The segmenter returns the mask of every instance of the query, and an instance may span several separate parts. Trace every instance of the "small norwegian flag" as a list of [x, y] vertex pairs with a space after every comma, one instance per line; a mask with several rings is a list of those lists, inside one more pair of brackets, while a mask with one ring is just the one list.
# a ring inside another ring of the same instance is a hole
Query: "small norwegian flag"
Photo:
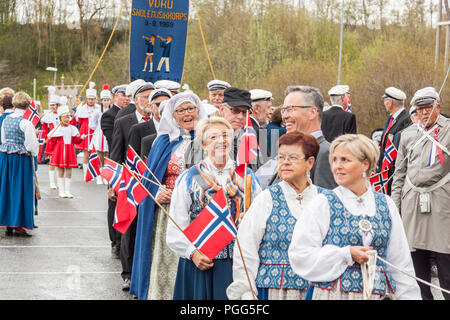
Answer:
[[352, 106], [351, 101], [351, 97], [349, 94], [348, 98], [348, 102], [347, 105], [344, 109], [344, 111], [351, 113], [352, 113]]
[[109, 185], [113, 188], [116, 193], [118, 193], [121, 179], [122, 178], [123, 166], [115, 162], [108, 158], [105, 158], [104, 165], [101, 171], [100, 175], [108, 181]]
[[135, 173], [138, 174], [138, 177], [141, 181], [140, 176], [143, 176], [147, 168], [145, 164], [142, 160], [137, 154], [134, 149], [130, 146], [127, 152], [126, 161], [125, 163], [127, 167]]
[[137, 181], [128, 170], [124, 170], [120, 182], [118, 191], [116, 208], [113, 223], [113, 227], [118, 231], [123, 234], [126, 232], [130, 225], [137, 215], [137, 206], [146, 198], [148, 194], [145, 190]]
[[380, 192], [386, 194], [387, 194], [388, 188], [388, 182], [387, 184], [389, 178], [388, 174], [389, 170], [385, 170], [381, 172], [370, 176], [369, 179], [370, 182], [376, 192]]
[[383, 159], [381, 171], [392, 168], [394, 164], [397, 157], [397, 150], [392, 142], [388, 137], [387, 140], [384, 152], [384, 157]]
[[88, 163], [88, 166], [86, 171], [85, 180], [86, 183], [96, 178], [96, 177], [100, 175], [100, 163], [101, 165], [100, 159], [97, 154], [95, 150], [96, 149], [93, 149], [91, 154], [90, 155]]
[[23, 117], [33, 123], [34, 126], [36, 127], [38, 123], [39, 123], [41, 119], [34, 102], [33, 100], [30, 105], [25, 112]]
[[259, 148], [256, 135], [256, 132], [251, 123], [250, 116], [247, 117], [246, 131], [242, 137], [241, 140], [238, 151], [237, 159], [238, 165], [247, 164], [247, 165], [252, 161], [257, 158]]
[[220, 189], [212, 199], [208, 206], [204, 208], [197, 218], [184, 230], [184, 233], [196, 248], [212, 260], [217, 256], [217, 254], [235, 238], [237, 234], [237, 229], [227, 205], [227, 203], [223, 189]]

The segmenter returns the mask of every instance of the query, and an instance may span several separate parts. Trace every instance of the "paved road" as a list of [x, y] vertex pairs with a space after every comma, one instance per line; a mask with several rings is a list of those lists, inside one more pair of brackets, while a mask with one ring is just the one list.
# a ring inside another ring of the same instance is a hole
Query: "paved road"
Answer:
[[121, 265], [119, 260], [112, 257], [108, 234], [106, 219], [107, 202], [105, 186], [94, 182], [84, 183], [81, 169], [73, 169], [72, 193], [75, 199], [62, 199], [57, 196], [57, 190], [49, 190], [48, 165], [39, 165], [38, 174], [41, 189], [42, 199], [39, 203], [39, 213], [35, 221], [39, 228], [32, 230], [32, 238], [12, 237], [5, 237], [5, 227], [0, 227], [0, 300], [27, 300], [31, 299], [52, 300], [70, 300], [74, 299], [89, 300], [104, 300], [108, 299], [123, 300], [132, 299], [129, 295], [121, 290]]

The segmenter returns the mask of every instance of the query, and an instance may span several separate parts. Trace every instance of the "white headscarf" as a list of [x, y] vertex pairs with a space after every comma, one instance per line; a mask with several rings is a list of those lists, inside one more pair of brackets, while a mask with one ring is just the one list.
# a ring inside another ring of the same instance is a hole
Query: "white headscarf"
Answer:
[[161, 116], [160, 125], [158, 131], [158, 136], [168, 134], [170, 142], [178, 139], [181, 134], [181, 129], [179, 125], [176, 121], [173, 115], [177, 107], [186, 102], [189, 102], [199, 109], [199, 116], [197, 122], [208, 117], [201, 101], [197, 95], [192, 92], [183, 92], [175, 95], [165, 103], [164, 109]]

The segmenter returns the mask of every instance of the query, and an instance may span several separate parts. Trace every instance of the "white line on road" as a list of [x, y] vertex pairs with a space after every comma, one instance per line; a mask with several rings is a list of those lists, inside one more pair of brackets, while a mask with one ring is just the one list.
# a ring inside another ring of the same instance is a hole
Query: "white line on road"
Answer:
[[88, 246], [64, 245], [37, 245], [23, 246], [15, 245], [11, 245], [9, 246], [0, 246], [0, 248], [111, 248], [111, 246], [109, 245]]
[[35, 275], [38, 274], [50, 275], [59, 274], [69, 274], [71, 275], [75, 273], [80, 274], [119, 274], [122, 272], [106, 272], [102, 271], [94, 272], [87, 272], [78, 271], [74, 272], [0, 272], [0, 275], [23, 274]]

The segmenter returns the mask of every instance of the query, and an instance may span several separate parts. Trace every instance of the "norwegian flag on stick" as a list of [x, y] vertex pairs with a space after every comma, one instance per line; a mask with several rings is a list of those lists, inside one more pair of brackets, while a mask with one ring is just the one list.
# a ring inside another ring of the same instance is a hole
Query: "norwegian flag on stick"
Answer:
[[86, 183], [94, 179], [98, 176], [100, 175], [100, 167], [101, 163], [100, 159], [97, 154], [97, 153], [94, 147], [89, 158], [87, 170], [86, 169], [85, 181]]
[[105, 158], [104, 165], [101, 171], [100, 175], [108, 181], [109, 185], [113, 188], [116, 193], [116, 195], [119, 191], [120, 182], [122, 177], [123, 170], [123, 166], [119, 164], [108, 158]]
[[146, 165], [131, 146], [129, 146], [127, 153], [126, 160], [125, 164], [129, 169], [138, 174], [138, 176], [143, 176], [148, 167]]
[[113, 223], [113, 227], [118, 231], [123, 234], [126, 232], [130, 225], [137, 215], [137, 206], [147, 197], [148, 193], [132, 174], [128, 169], [123, 171], [119, 186], [116, 208]]
[[35, 127], [39, 123], [41, 119], [34, 102], [33, 100], [30, 105], [25, 112], [23, 117], [31, 122], [32, 122]]
[[381, 171], [392, 168], [397, 157], [397, 150], [392, 142], [388, 137], [385, 148]]
[[218, 253], [236, 237], [237, 233], [237, 229], [227, 205], [227, 203], [223, 189], [220, 189], [212, 199], [208, 206], [204, 208], [197, 218], [183, 231], [187, 238], [193, 243], [195, 247], [205, 255], [212, 260], [216, 257]]
[[387, 194], [388, 182], [389, 177], [388, 176], [389, 169], [388, 169], [374, 175], [370, 175], [369, 180], [370, 182], [376, 192], [380, 192], [386, 194]]
[[238, 165], [247, 164], [247, 165], [252, 161], [257, 158], [259, 148], [256, 135], [256, 132], [252, 125], [249, 114], [247, 114], [246, 132], [244, 134], [241, 139], [238, 151], [237, 159], [238, 161]]

